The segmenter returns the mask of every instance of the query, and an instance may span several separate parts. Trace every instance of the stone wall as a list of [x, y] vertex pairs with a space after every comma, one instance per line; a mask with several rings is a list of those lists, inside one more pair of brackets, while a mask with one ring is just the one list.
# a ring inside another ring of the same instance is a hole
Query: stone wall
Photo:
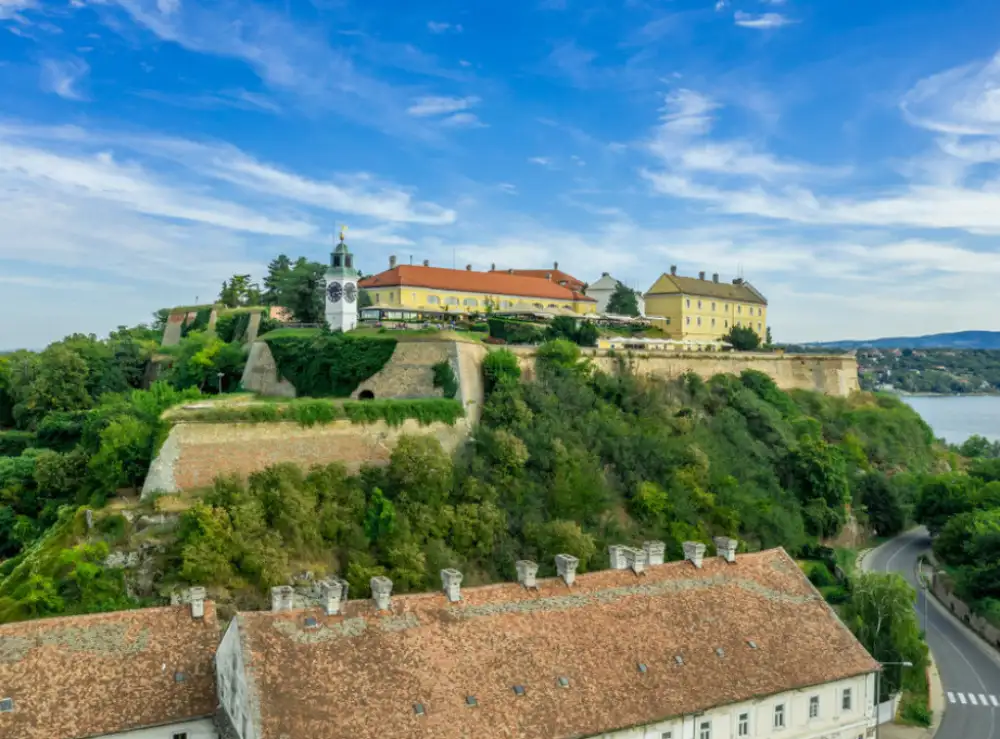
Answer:
[[457, 360], [457, 352], [454, 341], [436, 341], [432, 342], [398, 342], [390, 359], [380, 371], [360, 384], [351, 397], [373, 397], [377, 399], [405, 399], [439, 397], [443, 395], [442, 389], [433, 386], [433, 365], [445, 361], [451, 362], [454, 374], [458, 377], [459, 371]]
[[990, 644], [1000, 651], [1000, 630], [984, 618], [973, 613], [967, 604], [954, 595], [952, 584], [947, 576], [935, 569], [933, 573], [932, 589], [935, 595], [953, 614]]
[[468, 438], [470, 426], [464, 419], [453, 426], [439, 422], [423, 426], [411, 419], [398, 426], [391, 426], [384, 422], [354, 424], [346, 420], [304, 428], [295, 422], [261, 423], [180, 423], [173, 428], [151, 467], [143, 488], [143, 498], [154, 492], [170, 493], [210, 486], [218, 475], [235, 474], [243, 477], [277, 463], [291, 462], [306, 468], [316, 464], [342, 463], [351, 471], [357, 471], [363, 464], [386, 464], [393, 450], [403, 434], [435, 436], [447, 452], [454, 451]]
[[246, 390], [270, 397], [281, 397], [292, 398], [296, 397], [296, 389], [291, 383], [280, 377], [274, 357], [267, 343], [263, 341], [254, 341], [251, 346], [248, 358], [241, 381], [242, 387]]

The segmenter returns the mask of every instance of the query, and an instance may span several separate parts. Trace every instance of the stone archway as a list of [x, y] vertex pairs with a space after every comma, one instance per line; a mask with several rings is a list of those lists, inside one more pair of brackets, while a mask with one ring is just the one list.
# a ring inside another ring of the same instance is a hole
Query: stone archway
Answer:
[[371, 400], [375, 398], [373, 391], [369, 390], [364, 390], [359, 393], [358, 398], [360, 400]]

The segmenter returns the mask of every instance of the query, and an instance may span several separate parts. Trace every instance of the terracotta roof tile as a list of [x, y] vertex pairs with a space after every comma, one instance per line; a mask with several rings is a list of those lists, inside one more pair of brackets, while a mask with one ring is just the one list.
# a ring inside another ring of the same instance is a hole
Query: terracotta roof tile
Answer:
[[[687, 561], [649, 567], [645, 576], [619, 570], [580, 575], [571, 589], [559, 579], [539, 580], [537, 591], [510, 584], [464, 589], [461, 602], [448, 603], [443, 593], [394, 597], [390, 613], [375, 613], [370, 601], [350, 601], [345, 615], [326, 617], [321, 610], [239, 614], [245, 649], [261, 706], [262, 739], [290, 736], [318, 739], [373, 739], [389, 736], [444, 739], [507, 737], [553, 739], [586, 736], [874, 671], [877, 664], [840, 622], [783, 549], [739, 556], [733, 564], [709, 557], [700, 571]], [[305, 628], [305, 617], [317, 618], [318, 627]], [[467, 696], [475, 696], [477, 706], [467, 706]], [[524, 695], [515, 694], [514, 685], [524, 686]], [[425, 715], [414, 712], [419, 702]]]
[[577, 278], [558, 269], [513, 269], [515, 275], [527, 276], [544, 279], [548, 279], [548, 275], [551, 275], [551, 281], [557, 284], [564, 284], [564, 286], [572, 290], [579, 291], [583, 290], [585, 283]]
[[210, 716], [217, 706], [212, 658], [220, 636], [213, 604], [206, 601], [204, 619], [194, 620], [187, 605], [22, 622], [0, 626], [0, 697], [14, 700], [14, 712], [0, 714], [0, 737], [22, 739], [79, 739]]
[[596, 302], [593, 298], [577, 293], [552, 281], [541, 278], [501, 272], [483, 272], [411, 265], [401, 265], [361, 280], [359, 286], [367, 289], [383, 287], [406, 286], [500, 295], [509, 295], [568, 301]]

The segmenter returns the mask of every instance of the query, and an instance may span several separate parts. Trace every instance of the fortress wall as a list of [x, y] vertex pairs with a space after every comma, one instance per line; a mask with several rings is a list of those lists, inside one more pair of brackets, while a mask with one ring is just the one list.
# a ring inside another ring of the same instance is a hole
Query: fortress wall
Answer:
[[461, 420], [453, 426], [440, 422], [424, 426], [411, 419], [398, 426], [391, 426], [383, 422], [356, 425], [347, 420], [305, 428], [294, 422], [262, 423], [183, 423], [175, 425], [152, 465], [143, 488], [143, 497], [155, 492], [177, 492], [210, 486], [218, 475], [235, 474], [243, 477], [277, 463], [292, 462], [304, 468], [317, 464], [341, 463], [354, 473], [364, 464], [385, 464], [403, 434], [435, 436], [446, 451], [454, 451], [468, 438], [470, 425]]
[[444, 394], [441, 389], [433, 386], [433, 365], [443, 361], [451, 362], [453, 371], [457, 377], [459, 375], [453, 341], [435, 341], [433, 342], [398, 342], [390, 359], [381, 370], [360, 384], [351, 397], [357, 398], [364, 392], [370, 392], [375, 399], [405, 399], [435, 397], [440, 397]]

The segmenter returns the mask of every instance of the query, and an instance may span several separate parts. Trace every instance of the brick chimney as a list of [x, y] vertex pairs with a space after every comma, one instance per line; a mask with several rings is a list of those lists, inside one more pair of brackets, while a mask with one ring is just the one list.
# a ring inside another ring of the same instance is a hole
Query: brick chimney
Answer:
[[609, 555], [609, 565], [611, 570], [622, 570], [627, 568], [627, 564], [625, 554], [626, 546], [620, 545], [611, 545], [608, 547]]
[[714, 283], [718, 283], [719, 281], [719, 273], [713, 273], [713, 281]]
[[190, 601], [191, 613], [193, 619], [202, 619], [204, 616], [204, 609], [206, 594], [206, 588], [199, 586], [189, 588], [188, 595]]
[[392, 269], [396, 267], [397, 263], [397, 259], [396, 255], [390, 255], [389, 260], [389, 268]]
[[675, 265], [671, 265], [670, 270], [671, 277], [672, 276], [676, 276], [677, 274], [677, 266]]
[[735, 539], [727, 537], [714, 537], [713, 539], [718, 555], [730, 563], [736, 562], [736, 550], [739, 542]]
[[553, 264], [553, 268], [554, 270], [558, 270], [559, 269], [559, 265], [558, 261], [555, 261]]
[[637, 575], [645, 573], [647, 561], [647, 555], [645, 550], [631, 547], [626, 547], [624, 552], [627, 565]]
[[705, 271], [700, 271], [699, 274], [699, 279], [701, 280], [705, 280], [705, 275], [706, 275]]
[[557, 574], [563, 579], [567, 586], [572, 586], [575, 580], [576, 570], [579, 562], [578, 558], [568, 554], [556, 554], [555, 559]]
[[537, 579], [538, 564], [530, 560], [517, 560], [516, 567], [518, 581], [524, 588], [537, 588]]
[[370, 586], [375, 607], [379, 611], [390, 610], [391, 604], [392, 580], [383, 576], [371, 577]]
[[423, 264], [424, 267], [428, 267], [429, 265], [429, 261], [428, 259], [424, 259], [422, 264]]
[[647, 555], [647, 562], [650, 566], [661, 565], [664, 563], [665, 549], [665, 543], [662, 541], [644, 541], [643, 548]]
[[683, 542], [684, 557], [686, 561], [691, 561], [696, 568], [701, 568], [706, 547], [703, 543], [690, 541]]
[[271, 609], [274, 612], [289, 611], [293, 609], [294, 597], [294, 590], [290, 585], [271, 587], [271, 600], [272, 604]]
[[319, 585], [321, 599], [325, 614], [328, 616], [336, 615], [341, 612], [342, 594], [343, 596], [341, 581], [335, 578], [320, 580]]
[[461, 572], [456, 569], [450, 568], [440, 570], [443, 589], [450, 603], [451, 602], [457, 602], [461, 600], [460, 588], [463, 576]]

